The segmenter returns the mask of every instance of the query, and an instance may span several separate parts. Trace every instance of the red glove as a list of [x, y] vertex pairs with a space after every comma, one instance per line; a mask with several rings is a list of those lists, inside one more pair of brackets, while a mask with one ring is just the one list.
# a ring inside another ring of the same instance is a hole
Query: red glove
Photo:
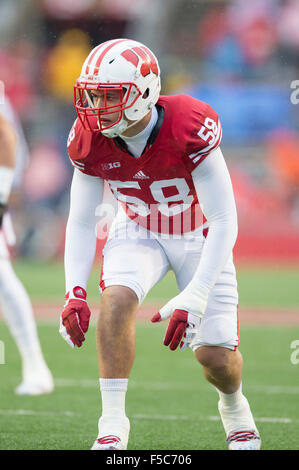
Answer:
[[88, 330], [90, 317], [91, 313], [86, 301], [86, 291], [81, 287], [77, 286], [65, 296], [67, 301], [61, 316], [61, 320], [60, 333], [65, 340], [73, 347], [75, 346], [80, 347], [85, 339], [85, 334]]
[[[165, 346], [169, 346], [172, 351], [176, 350], [180, 343], [180, 349], [182, 350], [186, 349], [192, 340], [195, 336], [201, 320], [199, 316], [180, 309], [176, 309], [170, 319], [165, 335], [163, 343]], [[152, 317], [151, 321], [155, 323], [155, 322], [159, 322], [164, 319], [159, 312]]]

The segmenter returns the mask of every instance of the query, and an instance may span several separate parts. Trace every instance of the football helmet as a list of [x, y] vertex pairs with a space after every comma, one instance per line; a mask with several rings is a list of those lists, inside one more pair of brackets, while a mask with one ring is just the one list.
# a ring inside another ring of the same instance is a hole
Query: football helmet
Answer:
[[77, 114], [85, 129], [95, 132], [101, 132], [106, 136], [111, 138], [116, 137], [141, 120], [156, 103], [159, 97], [161, 88], [160, 77], [160, 70], [157, 59], [150, 49], [141, 43], [130, 39], [114, 39], [101, 44], [93, 49], [84, 62], [81, 73], [74, 87], [74, 101]]

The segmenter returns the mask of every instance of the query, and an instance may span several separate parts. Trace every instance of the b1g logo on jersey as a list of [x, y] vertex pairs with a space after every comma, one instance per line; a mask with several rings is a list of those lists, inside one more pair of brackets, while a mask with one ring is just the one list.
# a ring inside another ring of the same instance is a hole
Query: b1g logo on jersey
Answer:
[[121, 164], [120, 162], [113, 162], [109, 163], [105, 163], [101, 164], [102, 171], [103, 169], [104, 171], [113, 169], [118, 168], [122, 165]]

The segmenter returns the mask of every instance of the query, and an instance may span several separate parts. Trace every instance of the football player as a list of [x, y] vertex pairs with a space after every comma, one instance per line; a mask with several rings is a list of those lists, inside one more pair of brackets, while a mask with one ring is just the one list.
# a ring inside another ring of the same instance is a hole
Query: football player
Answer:
[[66, 303], [61, 316], [60, 332], [71, 346], [82, 347], [90, 318], [86, 295], [86, 287], [96, 251], [96, 209], [102, 202], [104, 180], [108, 183], [119, 204], [119, 209], [113, 223], [104, 249], [100, 288], [102, 292], [101, 310], [97, 325], [97, 345], [102, 405], [98, 436], [92, 450], [127, 449], [130, 425], [125, 409], [125, 399], [129, 377], [135, 354], [135, 315], [147, 293], [170, 269], [174, 271], [180, 293], [172, 299], [153, 316], [152, 323], [170, 319], [163, 343], [171, 349], [191, 347], [208, 381], [215, 386], [219, 394], [219, 410], [230, 449], [260, 449], [261, 441], [248, 402], [241, 389], [242, 357], [238, 349], [238, 292], [232, 252], [237, 236], [237, 214], [230, 176], [220, 148], [222, 129], [217, 113], [207, 104], [185, 95], [160, 96], [160, 71], [157, 59], [149, 48], [135, 40], [115, 39], [96, 46], [86, 58], [74, 89], [77, 118], [70, 132], [68, 143], [69, 156], [75, 168], [72, 184], [70, 210], [66, 231], [65, 259]]
[[9, 246], [15, 244], [15, 236], [12, 225], [10, 215], [7, 211], [8, 202], [12, 187], [16, 188], [20, 185], [23, 168], [28, 156], [28, 151], [22, 130], [15, 114], [6, 97], [4, 102], [0, 106], [0, 307], [6, 322], [18, 348], [22, 361], [22, 382], [14, 389], [17, 395], [39, 395], [52, 392], [54, 385], [52, 375], [47, 366], [43, 356], [38, 336], [31, 303], [28, 295], [23, 285], [16, 275], [11, 263], [9, 251]]

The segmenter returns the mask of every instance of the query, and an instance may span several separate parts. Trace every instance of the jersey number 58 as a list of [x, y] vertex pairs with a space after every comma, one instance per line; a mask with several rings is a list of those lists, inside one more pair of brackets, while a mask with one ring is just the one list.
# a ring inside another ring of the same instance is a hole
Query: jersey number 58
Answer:
[[218, 127], [216, 122], [212, 119], [207, 117], [205, 120], [204, 124], [200, 129], [198, 133], [198, 136], [206, 142], [208, 142], [209, 146], [213, 146], [216, 141], [218, 134]]

